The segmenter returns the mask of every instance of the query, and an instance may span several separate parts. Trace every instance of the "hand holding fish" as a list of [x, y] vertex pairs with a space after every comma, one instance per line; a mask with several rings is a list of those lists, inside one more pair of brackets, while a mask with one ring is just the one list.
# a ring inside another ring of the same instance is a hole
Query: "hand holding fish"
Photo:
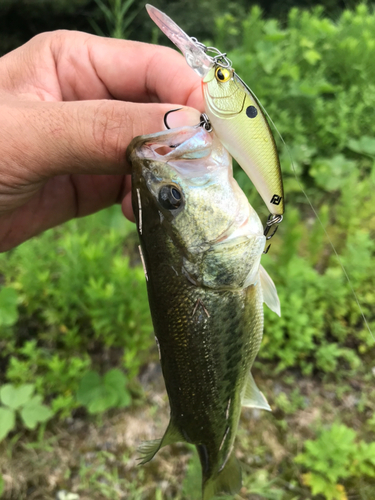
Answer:
[[[87, 215], [122, 200], [125, 216], [132, 218], [130, 195], [130, 170], [125, 157], [126, 148], [134, 136], [156, 132], [164, 128], [163, 117], [167, 111], [180, 106], [191, 106], [202, 111], [204, 107], [200, 79], [185, 63], [184, 58], [171, 49], [129, 41], [107, 39], [78, 32], [59, 31], [40, 35], [0, 59], [0, 251], [5, 251], [49, 228], [75, 217]], [[200, 113], [190, 108], [184, 108], [185, 112], [174, 113], [172, 126], [196, 124]]]

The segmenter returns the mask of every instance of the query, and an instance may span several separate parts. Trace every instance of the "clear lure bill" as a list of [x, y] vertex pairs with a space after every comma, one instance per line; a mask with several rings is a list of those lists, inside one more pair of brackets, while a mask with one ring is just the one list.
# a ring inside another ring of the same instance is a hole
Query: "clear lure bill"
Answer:
[[278, 154], [273, 136], [263, 111], [256, 98], [249, 88], [235, 72], [230, 61], [225, 54], [213, 47], [207, 47], [195, 38], [189, 36], [171, 19], [165, 14], [151, 5], [145, 5], [151, 18], [164, 33], [178, 48], [183, 54], [188, 64], [202, 79], [203, 92], [205, 103], [205, 112], [215, 133], [231, 155], [239, 164], [249, 177], [264, 201], [270, 212], [265, 231], [265, 235], [269, 240], [275, 232], [277, 225], [282, 220], [284, 211], [284, 197], [282, 176]]

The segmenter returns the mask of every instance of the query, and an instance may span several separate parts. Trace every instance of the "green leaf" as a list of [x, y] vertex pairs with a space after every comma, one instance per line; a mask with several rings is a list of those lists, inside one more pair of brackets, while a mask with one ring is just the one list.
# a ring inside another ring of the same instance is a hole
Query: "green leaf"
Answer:
[[362, 136], [359, 140], [351, 139], [348, 140], [348, 146], [351, 150], [360, 154], [368, 155], [371, 156], [375, 156], [375, 138], [367, 136]]
[[42, 423], [47, 421], [53, 416], [53, 412], [46, 405], [42, 404], [42, 398], [40, 395], [36, 395], [23, 407], [20, 413], [24, 423], [27, 428], [31, 429], [35, 429], [38, 423]]
[[117, 394], [117, 407], [124, 407], [128, 406], [131, 402], [131, 397], [128, 390], [126, 389], [126, 385], [127, 379], [121, 370], [117, 369], [110, 369], [104, 376], [103, 380], [105, 384], [108, 389], [110, 388], [115, 390]]
[[124, 387], [127, 381], [126, 377], [125, 376], [121, 370], [115, 368], [110, 370], [104, 375], [103, 380], [106, 385], [115, 387], [117, 388]]
[[310, 175], [315, 178], [316, 184], [326, 191], [334, 191], [341, 188], [347, 180], [350, 174], [355, 170], [357, 166], [356, 162], [347, 159], [342, 154], [338, 154], [330, 158], [320, 158], [314, 161], [310, 169]]
[[0, 326], [12, 326], [17, 322], [18, 318], [17, 300], [18, 298], [16, 290], [12, 288], [8, 287], [3, 287], [0, 291]]
[[118, 395], [115, 389], [105, 387], [103, 384], [98, 390], [96, 397], [92, 399], [88, 405], [88, 412], [94, 414], [98, 413], [102, 413], [106, 411], [111, 408], [116, 407], [118, 402]]
[[304, 57], [307, 62], [312, 65], [314, 65], [321, 59], [321, 55], [315, 50], [311, 49], [304, 52]]
[[87, 407], [88, 411], [93, 414], [97, 413], [101, 413], [112, 407], [117, 406], [118, 397], [117, 392], [110, 384], [106, 385], [104, 381], [96, 371], [89, 371], [82, 379], [78, 389], [77, 398], [78, 402]]
[[78, 402], [86, 407], [90, 413], [102, 413], [111, 408], [118, 407], [123, 407], [129, 405], [131, 401], [130, 395], [126, 389], [125, 385], [127, 380], [124, 374], [118, 369], [112, 369], [105, 374], [103, 378], [95, 371], [88, 372], [82, 379], [78, 389], [77, 398]]
[[0, 408], [0, 441], [2, 441], [15, 426], [15, 413], [12, 409], [6, 408]]
[[3, 404], [15, 410], [26, 404], [30, 399], [34, 392], [35, 386], [32, 384], [25, 384], [21, 386], [17, 387], [11, 384], [7, 384], [2, 386], [0, 390], [0, 398]]
[[101, 377], [97, 372], [93, 371], [88, 371], [83, 377], [80, 382], [77, 394], [77, 401], [81, 404], [85, 406], [89, 404], [92, 399], [96, 397], [98, 393], [98, 389], [101, 385]]
[[0, 475], [0, 498], [4, 492], [4, 480], [1, 474]]
[[130, 405], [132, 400], [130, 395], [129, 391], [124, 388], [124, 390], [123, 391], [118, 393], [118, 401], [117, 405], [119, 408], [123, 408], [128, 406]]

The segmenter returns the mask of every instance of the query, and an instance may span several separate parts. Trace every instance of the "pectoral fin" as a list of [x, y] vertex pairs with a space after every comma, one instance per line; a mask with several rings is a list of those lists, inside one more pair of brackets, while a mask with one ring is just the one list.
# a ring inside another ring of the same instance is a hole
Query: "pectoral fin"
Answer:
[[171, 420], [163, 437], [159, 439], [144, 442], [138, 447], [138, 451], [141, 455], [140, 459], [142, 460], [139, 465], [142, 465], [150, 461], [161, 448], [168, 445], [185, 440], [181, 434], [175, 426]]
[[260, 267], [260, 281], [263, 292], [263, 299], [267, 306], [274, 312], [279, 316], [281, 316], [280, 302], [278, 296], [276, 288], [272, 280], [261, 264]]
[[242, 406], [247, 407], [262, 409], [269, 411], [272, 411], [265, 397], [262, 392], [258, 389], [251, 373], [250, 372], [243, 392], [242, 401]]
[[256, 284], [258, 277], [259, 270], [260, 266], [261, 255], [255, 259], [251, 269], [249, 273], [246, 278], [246, 279], [243, 285], [243, 288], [247, 288], [248, 286]]

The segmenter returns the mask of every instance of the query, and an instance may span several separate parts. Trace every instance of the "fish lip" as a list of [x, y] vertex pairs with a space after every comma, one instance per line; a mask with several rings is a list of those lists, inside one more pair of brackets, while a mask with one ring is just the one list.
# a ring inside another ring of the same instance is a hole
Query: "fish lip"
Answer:
[[[142, 137], [142, 143], [132, 153], [137, 157], [142, 159], [166, 162], [182, 159], [196, 159], [196, 154], [200, 157], [210, 156], [212, 149], [212, 140], [208, 132], [203, 128], [199, 126], [186, 126]], [[201, 146], [199, 147], [189, 142], [197, 135], [202, 136]], [[163, 148], [171, 148], [164, 154], [160, 154], [156, 151]]]

